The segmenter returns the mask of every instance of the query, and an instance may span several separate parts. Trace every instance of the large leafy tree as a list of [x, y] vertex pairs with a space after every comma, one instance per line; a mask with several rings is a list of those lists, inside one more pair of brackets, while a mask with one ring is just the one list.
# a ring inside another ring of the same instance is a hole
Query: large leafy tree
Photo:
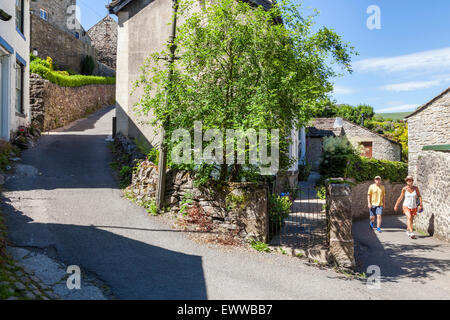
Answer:
[[[280, 130], [281, 167], [290, 165], [285, 156], [288, 147], [290, 131], [295, 127], [299, 128], [305, 125], [313, 114], [313, 109], [327, 99], [333, 87], [329, 80], [336, 75], [329, 61], [339, 64], [345, 71], [351, 72], [350, 60], [354, 49], [341, 41], [341, 37], [326, 27], [313, 31], [313, 16], [306, 17], [301, 14], [299, 5], [291, 5], [288, 0], [276, 4], [269, 10], [252, 6], [246, 2], [234, 0], [207, 1], [207, 6], [198, 7], [198, 2], [179, 0], [179, 19], [184, 22], [178, 27], [175, 42], [177, 49], [177, 58], [173, 64], [168, 65], [166, 60], [160, 58], [170, 55], [169, 49], [149, 57], [143, 67], [143, 73], [138, 85], [143, 86], [145, 92], [138, 107], [145, 113], [151, 112], [154, 116], [154, 125], [163, 125], [166, 133], [166, 144], [169, 151], [174, 147], [170, 136], [177, 128], [194, 128], [194, 121], [202, 121], [204, 130], [215, 128], [222, 130], [231, 129]], [[221, 180], [239, 180], [245, 168], [239, 165], [224, 165], [219, 168]]]

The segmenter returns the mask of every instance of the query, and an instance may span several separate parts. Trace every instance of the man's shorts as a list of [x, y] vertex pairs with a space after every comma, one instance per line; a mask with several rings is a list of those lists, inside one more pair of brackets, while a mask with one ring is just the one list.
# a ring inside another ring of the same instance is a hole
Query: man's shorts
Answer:
[[381, 206], [372, 206], [372, 208], [368, 211], [370, 211], [370, 215], [371, 217], [377, 215], [382, 215], [382, 213], [383, 207]]
[[412, 216], [416, 216], [417, 214], [418, 208], [409, 208], [405, 206], [403, 206], [403, 210], [404, 214], [408, 214], [407, 213], [411, 215]]

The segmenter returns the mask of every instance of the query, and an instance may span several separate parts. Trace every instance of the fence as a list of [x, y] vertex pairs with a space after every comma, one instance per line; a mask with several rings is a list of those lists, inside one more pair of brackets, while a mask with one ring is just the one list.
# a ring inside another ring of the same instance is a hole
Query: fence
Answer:
[[276, 246], [287, 248], [308, 250], [309, 249], [326, 246], [327, 242], [326, 230], [327, 224], [325, 208], [325, 200], [318, 199], [316, 189], [311, 184], [299, 184], [297, 188], [292, 188], [287, 192], [281, 195], [291, 198], [292, 203], [291, 212], [283, 219], [271, 219], [269, 228], [271, 237], [270, 244]]

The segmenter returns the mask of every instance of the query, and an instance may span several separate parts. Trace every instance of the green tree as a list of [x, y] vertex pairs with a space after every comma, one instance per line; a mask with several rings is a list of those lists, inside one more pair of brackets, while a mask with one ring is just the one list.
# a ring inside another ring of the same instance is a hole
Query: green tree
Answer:
[[95, 65], [96, 66], [94, 58], [91, 56], [87, 55], [86, 57], [82, 59], [81, 66], [81, 71], [83, 75], [92, 75], [95, 69]]
[[[146, 60], [141, 78], [136, 84], [143, 87], [144, 93], [138, 107], [144, 114], [151, 112], [154, 116], [153, 126], [164, 124], [168, 156], [172, 147], [171, 134], [177, 128], [194, 128], [194, 121], [202, 121], [204, 130], [215, 128], [222, 130], [231, 129], [280, 130], [280, 165], [286, 168], [289, 164], [286, 155], [291, 128], [304, 126], [313, 113], [315, 107], [333, 90], [329, 79], [337, 75], [328, 64], [331, 60], [343, 66], [347, 71], [351, 72], [350, 60], [354, 49], [341, 41], [341, 37], [326, 27], [313, 32], [313, 16], [303, 17], [298, 7], [284, 0], [265, 11], [261, 6], [254, 8], [246, 2], [233, 0], [219, 0], [194, 11], [192, 1], [181, 0], [179, 6], [179, 15], [183, 24], [178, 27], [175, 42], [178, 58], [172, 65], [160, 58], [169, 56], [169, 49], [153, 55]], [[222, 165], [220, 169], [220, 180], [238, 180], [245, 168], [238, 165]]]

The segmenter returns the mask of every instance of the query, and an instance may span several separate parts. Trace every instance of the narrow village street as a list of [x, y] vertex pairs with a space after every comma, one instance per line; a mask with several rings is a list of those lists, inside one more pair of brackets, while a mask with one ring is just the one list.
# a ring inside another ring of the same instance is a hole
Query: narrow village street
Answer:
[[[136, 206], [123, 197], [109, 166], [112, 156], [105, 140], [111, 132], [113, 109], [107, 107], [65, 129], [43, 135], [35, 148], [28, 150], [22, 154], [22, 164], [15, 178], [10, 179], [5, 186], [3, 209], [10, 239], [16, 247], [52, 253], [52, 257], [68, 265], [78, 265], [84, 273], [101, 281], [108, 286], [113, 297], [119, 299], [405, 299], [430, 298], [445, 299], [450, 297], [450, 287], [448, 282], [428, 281], [438, 273], [438, 268], [445, 270], [448, 281], [448, 258], [441, 256], [441, 265], [430, 266], [424, 258], [424, 273], [420, 273], [421, 266], [415, 265], [411, 280], [406, 273], [393, 273], [388, 278], [389, 284], [382, 281], [380, 289], [369, 289], [366, 285], [366, 279], [351, 279], [332, 270], [306, 264], [302, 259], [241, 249], [211, 247], [192, 242], [181, 232], [171, 229], [157, 217], [149, 216], [144, 209]], [[388, 231], [379, 237], [380, 241], [389, 240]], [[413, 245], [420, 246], [421, 238]], [[408, 279], [408, 288], [404, 284], [404, 279]], [[426, 250], [418, 246], [416, 250]], [[399, 247], [391, 250], [404, 250]], [[85, 284], [83, 279], [81, 291]]]

